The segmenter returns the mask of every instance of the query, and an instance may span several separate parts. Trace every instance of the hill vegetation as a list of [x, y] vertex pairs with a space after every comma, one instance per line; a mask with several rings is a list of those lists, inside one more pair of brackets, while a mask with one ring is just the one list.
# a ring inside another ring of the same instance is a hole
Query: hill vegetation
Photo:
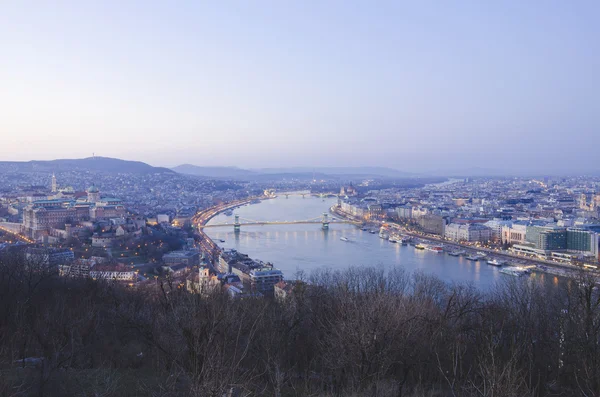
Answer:
[[132, 161], [103, 157], [90, 157], [81, 159], [61, 159], [45, 161], [36, 160], [25, 162], [8, 161], [0, 162], [0, 172], [42, 172], [83, 171], [105, 173], [129, 173], [138, 174], [161, 173], [174, 173], [167, 168], [157, 167], [138, 161]]
[[536, 283], [507, 282], [486, 295], [467, 285], [447, 284], [434, 277], [420, 273], [409, 275], [398, 267], [386, 273], [376, 268], [352, 268], [343, 272], [322, 271], [297, 284], [291, 298], [282, 302], [270, 298], [234, 300], [219, 292], [206, 296], [188, 294], [180, 284], [159, 280], [148, 288], [134, 289], [97, 281], [59, 279], [43, 267], [27, 264], [17, 254], [0, 258], [0, 396], [414, 396], [473, 396], [496, 397], [551, 396], [600, 396], [600, 301], [589, 279], [566, 284], [566, 288], [542, 288]]

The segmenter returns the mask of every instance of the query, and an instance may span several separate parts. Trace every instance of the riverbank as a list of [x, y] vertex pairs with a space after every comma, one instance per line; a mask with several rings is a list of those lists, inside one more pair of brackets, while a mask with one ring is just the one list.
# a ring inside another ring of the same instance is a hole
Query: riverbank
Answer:
[[[469, 255], [475, 254], [483, 251], [486, 255], [485, 261], [494, 259], [503, 260], [507, 260], [512, 264], [525, 267], [532, 267], [537, 272], [555, 275], [573, 279], [579, 277], [584, 272], [597, 278], [600, 280], [600, 273], [591, 269], [585, 269], [581, 267], [569, 264], [553, 262], [537, 258], [533, 258], [494, 249], [482, 247], [474, 247], [470, 245], [461, 244], [454, 241], [449, 241], [442, 238], [435, 237], [407, 229], [398, 224], [391, 222], [371, 222], [378, 227], [381, 227], [384, 223], [400, 234], [408, 235], [414, 238], [416, 242], [426, 242], [440, 244], [446, 247], [463, 250]], [[358, 221], [358, 219], [350, 214], [346, 213], [335, 206], [331, 206], [330, 212], [335, 215], [342, 218], [354, 221]]]

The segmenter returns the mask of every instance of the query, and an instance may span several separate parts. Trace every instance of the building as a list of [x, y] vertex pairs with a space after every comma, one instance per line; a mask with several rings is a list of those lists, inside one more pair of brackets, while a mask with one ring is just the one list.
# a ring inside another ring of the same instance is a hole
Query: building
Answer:
[[569, 228], [566, 232], [567, 248], [568, 250], [590, 255], [597, 257], [598, 255], [598, 244], [599, 246], [598, 235], [596, 232], [582, 228]]
[[438, 235], [443, 236], [446, 224], [446, 220], [442, 216], [436, 215], [423, 215], [425, 216], [420, 216], [417, 220], [418, 223], [425, 232]]
[[95, 261], [87, 259], [78, 259], [68, 264], [59, 265], [59, 276], [63, 277], [84, 278], [90, 278], [90, 268], [94, 265]]
[[526, 232], [527, 226], [524, 224], [514, 224], [510, 226], [502, 226], [502, 244], [518, 244], [522, 245], [526, 243]]
[[356, 218], [362, 218], [368, 214], [368, 210], [365, 206], [361, 206], [361, 204], [359, 203], [352, 203], [347, 201], [343, 201], [340, 203], [340, 207], [342, 211]]
[[295, 285], [291, 283], [283, 280], [274, 285], [274, 296], [278, 301], [283, 302], [285, 301], [292, 296], [294, 286]]
[[452, 223], [445, 227], [445, 237], [454, 241], [477, 242], [486, 242], [490, 240], [492, 236], [492, 232], [490, 228], [480, 223], [468, 223], [464, 224]]
[[170, 219], [168, 214], [158, 214], [156, 217], [156, 222], [160, 224], [161, 223], [170, 223]]
[[90, 203], [96, 203], [100, 201], [100, 193], [98, 188], [94, 185], [93, 185], [87, 189], [87, 201]]
[[221, 285], [219, 279], [215, 276], [210, 274], [208, 267], [204, 266], [200, 266], [197, 272], [193, 272], [186, 280], [186, 290], [191, 293], [205, 295], [218, 290]]
[[254, 269], [249, 272], [250, 280], [252, 289], [259, 292], [264, 293], [269, 293], [274, 291], [274, 286], [278, 283], [283, 280], [283, 274], [280, 270], [269, 267], [265, 268], [259, 269]]
[[129, 282], [136, 281], [137, 277], [137, 273], [130, 267], [122, 265], [94, 265], [91, 269], [89, 273], [89, 277], [93, 279], [97, 280], [104, 279], [102, 280], [124, 281]]
[[396, 209], [397, 214], [400, 219], [408, 219], [412, 218], [412, 207], [407, 205], [405, 206], [401, 206]]
[[92, 247], [105, 248], [110, 247], [115, 240], [115, 236], [111, 234], [107, 235], [102, 235], [94, 234], [92, 237]]
[[67, 198], [36, 200], [23, 209], [23, 218], [22, 222], [24, 235], [37, 239], [50, 234], [51, 229], [64, 229], [65, 224], [74, 224], [91, 219], [94, 220], [100, 219], [124, 217], [126, 213], [125, 207], [121, 204], [121, 200], [113, 198], [101, 199], [99, 191], [94, 185], [87, 190], [87, 199], [78, 199], [76, 200], [71, 197]]
[[196, 251], [181, 250], [169, 252], [163, 255], [162, 259], [165, 264], [170, 266], [179, 265], [193, 266], [200, 264], [200, 254]]
[[38, 248], [31, 247], [27, 249], [26, 254], [26, 258], [29, 263], [34, 263], [37, 265], [51, 266], [55, 266], [63, 264], [67, 264], [74, 260], [74, 255], [73, 251], [66, 249]]
[[508, 220], [493, 219], [483, 224], [491, 229], [491, 240], [499, 241], [502, 240], [502, 229], [506, 226], [510, 227], [512, 225], [512, 221]]
[[357, 192], [355, 188], [353, 186], [351, 182], [349, 186], [342, 186], [340, 190], [340, 196], [353, 196], [357, 195]]
[[526, 241], [531, 244], [537, 249], [545, 251], [558, 250], [567, 249], [567, 236], [565, 228], [550, 226], [527, 226], [526, 233]]
[[371, 219], [382, 219], [385, 213], [381, 204], [369, 204], [367, 208], [368, 208], [368, 212], [370, 220]]

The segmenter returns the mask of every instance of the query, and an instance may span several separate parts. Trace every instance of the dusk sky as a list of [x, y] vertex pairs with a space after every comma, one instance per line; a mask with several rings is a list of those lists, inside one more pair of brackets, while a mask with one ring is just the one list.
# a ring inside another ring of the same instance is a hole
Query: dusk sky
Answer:
[[597, 156], [600, 136], [600, 1], [465, 1], [449, 2], [255, 1], [251, 2], [53, 1], [7, 1], [0, 4], [0, 160], [75, 158], [97, 155], [144, 161], [156, 166], [174, 166], [182, 163], [252, 167], [302, 166], [386, 166], [412, 172], [477, 167], [513, 171], [581, 172], [600, 169]]

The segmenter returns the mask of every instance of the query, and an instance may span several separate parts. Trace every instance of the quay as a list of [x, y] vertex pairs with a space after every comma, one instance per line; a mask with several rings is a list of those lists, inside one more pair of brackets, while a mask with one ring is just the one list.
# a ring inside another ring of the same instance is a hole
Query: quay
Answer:
[[[385, 224], [398, 232], [412, 237], [418, 240], [442, 244], [446, 247], [452, 247], [458, 249], [464, 250], [469, 254], [473, 254], [479, 252], [484, 252], [489, 255], [489, 258], [495, 258], [507, 260], [518, 263], [521, 267], [534, 268], [535, 266], [535, 271], [570, 278], [575, 278], [582, 272], [584, 272], [598, 278], [600, 285], [600, 272], [596, 270], [584, 268], [573, 264], [554, 262], [538, 258], [528, 257], [504, 251], [482, 247], [474, 247], [470, 245], [462, 244], [455, 241], [451, 241], [441, 238], [412, 231], [403, 227], [396, 223], [379, 221], [372, 223], [378, 227], [382, 227]], [[350, 214], [346, 213], [336, 206], [331, 206], [330, 212], [338, 216], [357, 222], [359, 221]]]

